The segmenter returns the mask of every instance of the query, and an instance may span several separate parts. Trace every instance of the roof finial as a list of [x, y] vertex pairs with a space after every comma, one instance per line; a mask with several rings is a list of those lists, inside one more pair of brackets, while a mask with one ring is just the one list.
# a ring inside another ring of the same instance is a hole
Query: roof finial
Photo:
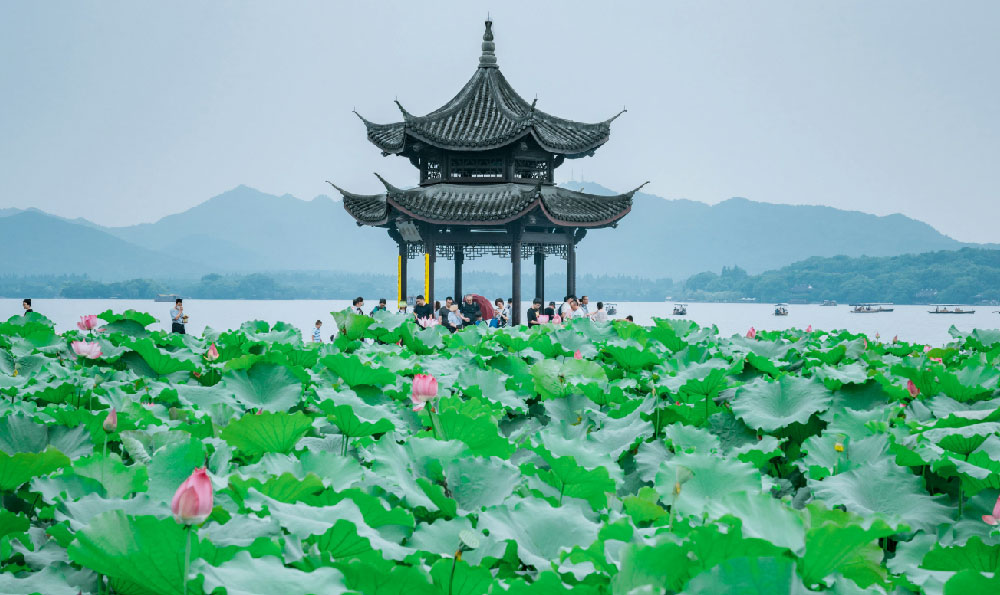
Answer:
[[482, 51], [479, 61], [479, 68], [497, 68], [497, 60], [494, 52], [495, 46], [493, 41], [492, 22], [489, 18], [485, 22], [485, 31], [483, 36]]

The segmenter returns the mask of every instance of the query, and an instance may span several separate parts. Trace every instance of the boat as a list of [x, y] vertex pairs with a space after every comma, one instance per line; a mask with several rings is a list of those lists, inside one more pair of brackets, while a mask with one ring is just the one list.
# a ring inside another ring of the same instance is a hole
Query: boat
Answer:
[[834, 307], [838, 305], [838, 303], [834, 300], [824, 300], [821, 305], [821, 306], [830, 307]]
[[927, 311], [932, 314], [973, 314], [976, 312], [973, 308], [961, 305], [951, 304], [935, 304], [933, 310]]
[[788, 304], [783, 303], [779, 303], [774, 306], [774, 316], [787, 316], [789, 313], [788, 308]]
[[605, 311], [608, 316], [613, 316], [617, 315], [617, 303], [605, 302]]
[[159, 294], [154, 298], [154, 302], [167, 302], [174, 303], [178, 299], [182, 299], [182, 296], [175, 294]]
[[683, 316], [687, 314], [687, 304], [675, 304], [673, 311], [673, 315], [678, 316]]
[[852, 313], [877, 313], [894, 312], [893, 303], [856, 303], [854, 304], [850, 304]]

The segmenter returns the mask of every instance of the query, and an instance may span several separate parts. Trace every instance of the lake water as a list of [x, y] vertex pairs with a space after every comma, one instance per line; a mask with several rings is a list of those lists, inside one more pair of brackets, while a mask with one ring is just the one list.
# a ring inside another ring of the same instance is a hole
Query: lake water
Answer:
[[[818, 330], [847, 329], [874, 337], [877, 332], [885, 342], [897, 334], [901, 340], [937, 345], [951, 341], [948, 330], [952, 324], [964, 332], [979, 328], [1000, 328], [1000, 315], [996, 306], [977, 306], [972, 315], [931, 315], [928, 306], [896, 306], [893, 313], [853, 314], [848, 306], [791, 305], [789, 316], [773, 317], [773, 306], [766, 304], [690, 303], [686, 317], [702, 325], [716, 324], [723, 335], [742, 334], [751, 326], [764, 330], [813, 327]], [[190, 318], [188, 333], [200, 334], [207, 325], [217, 330], [233, 329], [248, 320], [285, 321], [310, 334], [316, 320], [322, 319], [324, 340], [335, 332], [331, 312], [350, 306], [350, 300], [207, 300], [185, 299], [185, 310]], [[98, 300], [34, 299], [34, 310], [53, 320], [59, 333], [74, 328], [81, 315], [99, 313], [110, 308], [117, 312], [132, 309], [151, 313], [159, 319], [158, 328], [167, 329], [171, 304], [142, 300]], [[631, 314], [638, 324], [650, 324], [653, 317], [671, 317], [673, 304], [665, 302], [617, 302], [619, 318]], [[0, 320], [22, 312], [20, 299], [0, 299]], [[365, 299], [365, 311], [369, 311], [378, 301]]]

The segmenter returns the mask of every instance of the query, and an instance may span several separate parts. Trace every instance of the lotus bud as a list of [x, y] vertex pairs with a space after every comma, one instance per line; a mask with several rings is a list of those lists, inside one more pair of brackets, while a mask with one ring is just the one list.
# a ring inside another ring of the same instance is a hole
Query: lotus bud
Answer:
[[105, 432], [110, 433], [114, 432], [117, 428], [118, 419], [117, 418], [117, 413], [115, 408], [111, 408], [110, 412], [107, 415], [104, 420], [102, 425]]
[[171, 502], [171, 510], [176, 522], [186, 525], [201, 524], [211, 513], [213, 505], [213, 488], [205, 467], [195, 469], [192, 473], [178, 488]]
[[422, 410], [427, 402], [433, 399], [437, 396], [438, 388], [438, 380], [431, 375], [423, 374], [418, 374], [414, 376], [412, 384], [411, 400], [414, 404], [413, 410], [418, 411]]
[[755, 339], [757, 332], [755, 328], [751, 326], [749, 330], [747, 332], [745, 336], [750, 339]]
[[913, 382], [912, 380], [908, 380], [906, 387], [911, 397], [917, 397], [919, 393], [919, 390]]
[[578, 348], [574, 353], [574, 358], [578, 360], [582, 359], [582, 354], [580, 350]]
[[81, 315], [80, 320], [77, 324], [78, 328], [83, 331], [88, 331], [92, 330], [97, 327], [98, 323], [98, 317], [95, 315], [87, 315], [82, 317]]
[[993, 507], [992, 514], [982, 516], [983, 521], [990, 525], [995, 526], [1000, 525], [1000, 497], [998, 497], [996, 502]]
[[806, 329], [805, 332], [810, 333], [814, 332], [811, 324], [809, 324]]
[[215, 344], [213, 343], [206, 352], [204, 356], [206, 360], [210, 361], [214, 361], [219, 359], [220, 355]]

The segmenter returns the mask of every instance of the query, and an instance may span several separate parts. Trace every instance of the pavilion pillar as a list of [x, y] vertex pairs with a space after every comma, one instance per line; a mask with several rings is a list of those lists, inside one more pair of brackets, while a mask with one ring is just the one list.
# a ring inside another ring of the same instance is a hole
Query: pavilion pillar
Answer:
[[454, 298], [456, 303], [460, 303], [463, 295], [463, 286], [462, 271], [464, 260], [464, 248], [460, 245], [456, 245], [454, 255]]
[[436, 255], [435, 243], [430, 239], [425, 236], [424, 247], [424, 294], [425, 302], [433, 305], [434, 301], [434, 267]]
[[535, 276], [535, 297], [544, 300], [544, 263], [545, 259], [544, 248], [540, 246], [536, 246], [534, 254]]
[[521, 271], [522, 231], [519, 225], [513, 231], [511, 249], [512, 279], [512, 297], [511, 326], [517, 326], [521, 324]]
[[400, 302], [404, 302], [407, 298], [407, 266], [408, 262], [407, 245], [402, 242], [398, 244], [397, 269], [397, 302], [396, 306], [397, 310]]
[[576, 295], [576, 263], [575, 244], [573, 234], [570, 232], [567, 247], [567, 268], [566, 273], [567, 277], [566, 282], [566, 295]]

